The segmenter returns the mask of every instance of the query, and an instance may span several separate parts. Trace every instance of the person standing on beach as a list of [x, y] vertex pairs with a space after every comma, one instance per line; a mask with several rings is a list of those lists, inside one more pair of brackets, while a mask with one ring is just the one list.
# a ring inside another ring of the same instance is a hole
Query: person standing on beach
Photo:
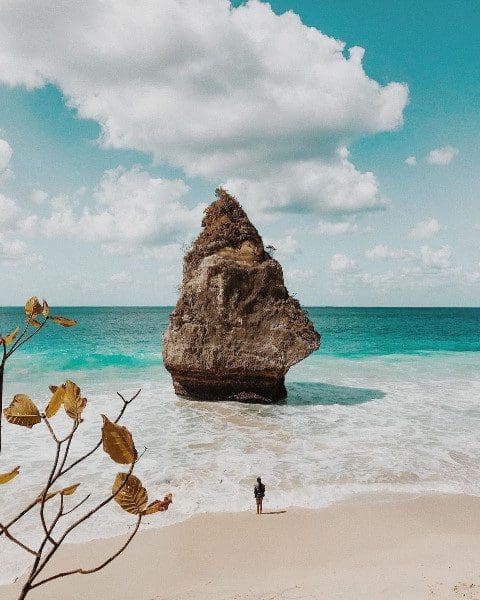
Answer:
[[263, 499], [265, 495], [265, 486], [262, 482], [260, 477], [257, 477], [257, 482], [254, 488], [254, 496], [256, 500], [256, 510], [257, 514], [262, 514], [263, 503]]

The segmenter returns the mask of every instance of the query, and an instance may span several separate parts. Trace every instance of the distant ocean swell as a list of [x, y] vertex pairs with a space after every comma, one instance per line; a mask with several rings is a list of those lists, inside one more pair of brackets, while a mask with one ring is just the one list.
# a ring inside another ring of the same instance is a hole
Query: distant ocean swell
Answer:
[[[142, 393], [125, 414], [125, 423], [131, 430], [138, 447], [149, 447], [137, 468], [153, 499], [171, 490], [175, 496], [172, 511], [150, 518], [147, 526], [163, 526], [200, 512], [250, 509], [252, 480], [261, 473], [267, 485], [267, 502], [270, 507], [300, 506], [317, 508], [359, 493], [389, 494], [442, 492], [480, 494], [480, 309], [308, 309], [323, 337], [322, 349], [292, 369], [287, 382], [289, 397], [285, 404], [274, 406], [243, 405], [231, 403], [199, 403], [177, 398], [161, 362], [161, 333], [166, 324], [170, 309], [159, 308], [68, 309], [68, 314], [79, 320], [79, 327], [69, 331], [51, 328], [40, 342], [30, 345], [10, 364], [6, 384], [6, 399], [19, 392], [29, 393], [41, 407], [48, 401], [48, 384], [73, 378], [90, 400], [85, 414], [84, 435], [72, 449], [74, 455], [91, 446], [98, 437], [102, 411], [114, 417], [119, 406], [115, 391], [131, 393], [142, 387]], [[41, 475], [51, 458], [47, 435], [39, 426], [31, 431], [10, 426], [5, 428], [5, 448], [1, 460], [2, 466], [21, 464], [23, 473], [1, 491], [0, 515], [7, 516], [20, 499], [41, 487]], [[116, 470], [100, 451], [74, 478], [97, 497], [110, 489]], [[74, 541], [110, 535], [128, 529], [131, 519], [115, 507], [108, 507]], [[23, 563], [17, 549], [3, 540], [0, 544], [2, 558], [1, 581], [21, 572]], [[21, 313], [19, 309], [0, 309], [1, 329], [7, 329]], [[32, 522], [27, 519], [17, 532], [31, 536]], [[68, 423], [59, 415], [56, 425], [61, 429]]]

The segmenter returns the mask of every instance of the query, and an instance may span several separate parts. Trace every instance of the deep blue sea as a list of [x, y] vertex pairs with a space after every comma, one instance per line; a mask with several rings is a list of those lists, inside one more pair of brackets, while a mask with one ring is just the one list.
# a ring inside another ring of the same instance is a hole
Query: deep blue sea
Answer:
[[[136, 471], [154, 499], [171, 490], [175, 498], [171, 511], [150, 518], [151, 527], [169, 524], [199, 512], [246, 509], [252, 506], [251, 483], [259, 473], [266, 482], [268, 508], [295, 506], [318, 507], [359, 494], [381, 494], [449, 492], [480, 495], [480, 308], [308, 308], [309, 313], [322, 337], [321, 349], [290, 370], [287, 380], [288, 398], [285, 404], [269, 406], [195, 402], [175, 397], [161, 358], [161, 339], [171, 308], [58, 308], [53, 312], [78, 319], [78, 326], [68, 330], [51, 324], [8, 362], [4, 397], [8, 404], [15, 393], [28, 393], [42, 409], [49, 399], [48, 384], [58, 384], [69, 378], [79, 383], [89, 402], [84, 414], [83, 435], [72, 448], [74, 454], [90, 447], [99, 436], [102, 412], [113, 418], [120, 407], [115, 391], [130, 394], [142, 387], [142, 393], [126, 412], [124, 424], [131, 429], [138, 449], [148, 448]], [[4, 449], [0, 461], [0, 473], [20, 463], [23, 473], [1, 491], [0, 516], [10, 511], [12, 504], [39, 485], [52, 454], [48, 436], [40, 425], [30, 430], [9, 425], [4, 427]], [[109, 492], [117, 467], [101, 451], [65, 485], [80, 481], [85, 492], [94, 490], [93, 498]], [[78, 540], [116, 534], [127, 529], [132, 520], [117, 507], [107, 507], [98, 520], [74, 538]], [[0, 308], [0, 330], [6, 332], [23, 321], [21, 308]], [[1, 545], [10, 576], [21, 563], [14, 549]], [[69, 424], [67, 418], [59, 414], [54, 421], [60, 432]]]

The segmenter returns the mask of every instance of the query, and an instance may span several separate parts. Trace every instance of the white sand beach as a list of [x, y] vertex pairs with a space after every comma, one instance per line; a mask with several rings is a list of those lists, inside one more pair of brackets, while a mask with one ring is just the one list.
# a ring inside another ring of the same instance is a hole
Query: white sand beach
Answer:
[[[253, 511], [241, 513], [205, 514], [176, 525], [140, 533], [123, 555], [99, 573], [87, 576], [77, 575], [58, 580], [33, 591], [28, 597], [33, 599], [90, 600], [309, 600], [317, 599], [368, 600], [480, 599], [480, 498], [457, 495], [439, 495], [380, 501], [365, 497], [319, 510], [289, 509], [285, 512], [272, 511], [258, 517]], [[57, 560], [55, 571], [75, 566], [92, 567], [121, 544], [122, 537], [64, 547]], [[13, 585], [0, 588], [0, 600], [15, 600], [21, 581]]]

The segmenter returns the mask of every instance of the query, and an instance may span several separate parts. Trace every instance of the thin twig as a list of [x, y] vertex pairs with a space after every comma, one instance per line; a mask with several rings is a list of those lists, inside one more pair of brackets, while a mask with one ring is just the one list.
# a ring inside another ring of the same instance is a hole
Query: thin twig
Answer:
[[36, 556], [37, 552], [21, 542], [21, 541], [14, 537], [8, 530], [8, 528], [0, 523], [0, 529], [2, 533], [5, 533], [5, 536], [13, 542], [22, 548], [26, 551]]
[[62, 513], [62, 516], [65, 516], [73, 512], [77, 509], [83, 504], [90, 498], [91, 494], [89, 494], [82, 499], [84, 500], [82, 500], [73, 507], [67, 511]]
[[120, 549], [97, 567], [90, 569], [85, 569], [81, 568], [69, 571], [62, 572], [42, 580], [30, 586], [30, 590], [53, 580], [75, 574], [89, 574], [97, 572], [105, 567], [119, 556], [128, 546], [138, 531], [142, 518], [141, 513], [138, 518], [134, 529], [126, 541]]
[[56, 444], [60, 444], [60, 442], [57, 437], [46, 415], [41, 415], [41, 417], [45, 423], [52, 437], [56, 443]]
[[44, 321], [40, 325], [39, 327], [34, 330], [31, 334], [21, 341], [20, 341], [29, 325], [28, 321], [26, 327], [17, 342], [7, 354], [7, 358], [23, 345], [36, 335], [39, 333], [39, 332], [45, 325], [49, 319], [47, 316]]
[[[33, 576], [29, 577], [29, 586], [45, 567], [68, 535], [73, 530], [110, 502], [117, 496], [126, 484], [129, 476], [132, 472], [136, 463], [137, 462], [132, 463], [125, 479], [115, 492], [111, 494], [104, 500], [80, 518], [64, 531], [60, 538], [56, 542], [53, 548], [52, 547], [41, 563], [35, 567], [35, 572], [32, 571]], [[41, 547], [42, 551], [47, 539], [45, 539]]]

